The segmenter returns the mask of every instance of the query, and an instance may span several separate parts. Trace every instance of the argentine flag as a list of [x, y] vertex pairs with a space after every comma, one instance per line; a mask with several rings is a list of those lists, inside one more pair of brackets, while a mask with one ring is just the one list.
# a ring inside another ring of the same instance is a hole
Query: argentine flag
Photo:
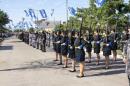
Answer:
[[33, 9], [29, 9], [29, 14], [33, 20], [33, 18], [36, 19], [37, 18]]
[[67, 8], [69, 9], [70, 14], [75, 16], [76, 14], [76, 10], [72, 7]]
[[104, 4], [106, 0], [96, 0], [96, 5], [97, 3], [98, 7], [100, 7]]
[[42, 18], [47, 18], [47, 15], [45, 10], [43, 9], [38, 11], [40, 12]]

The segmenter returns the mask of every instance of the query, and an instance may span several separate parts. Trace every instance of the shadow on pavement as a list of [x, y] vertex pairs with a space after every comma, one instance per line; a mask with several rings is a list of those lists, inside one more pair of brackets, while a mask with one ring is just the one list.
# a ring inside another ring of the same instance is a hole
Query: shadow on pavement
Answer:
[[[97, 76], [112, 75], [118, 74], [125, 73], [125, 64], [123, 64], [122, 60], [118, 59], [120, 60], [116, 60], [118, 61], [110, 65], [110, 69], [106, 70], [104, 69], [105, 65], [103, 64], [98, 65], [98, 66], [93, 64], [93, 62], [88, 64], [85, 68], [85, 72], [87, 75], [88, 73], [87, 77]], [[26, 63], [24, 67], [20, 67], [14, 68], [4, 69], [0, 70], [1, 71], [21, 71], [28, 70], [45, 69], [45, 70], [47, 69], [45, 68], [54, 70], [58, 69], [62, 69], [63, 65], [60, 66], [56, 64], [59, 62], [53, 62], [52, 60], [48, 59], [43, 61], [42, 60], [38, 60], [31, 62]], [[86, 69], [87, 68], [89, 67], [89, 69]], [[78, 70], [77, 70], [78, 72], [80, 71]], [[77, 69], [79, 69], [78, 67]], [[103, 60], [102, 61], [103, 63]], [[91, 65], [92, 64], [94, 65]], [[92, 75], [89, 75], [90, 74]]]
[[17, 41], [12, 41], [8, 43], [18, 43], [23, 41], [19, 40]]
[[10, 46], [0, 46], [0, 50], [13, 50], [13, 46], [9, 45]]

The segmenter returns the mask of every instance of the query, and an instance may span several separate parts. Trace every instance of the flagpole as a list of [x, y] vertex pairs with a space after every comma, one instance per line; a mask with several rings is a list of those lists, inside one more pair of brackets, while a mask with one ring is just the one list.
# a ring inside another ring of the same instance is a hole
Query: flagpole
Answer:
[[68, 0], [66, 0], [66, 22], [67, 24], [66, 31], [68, 27]]

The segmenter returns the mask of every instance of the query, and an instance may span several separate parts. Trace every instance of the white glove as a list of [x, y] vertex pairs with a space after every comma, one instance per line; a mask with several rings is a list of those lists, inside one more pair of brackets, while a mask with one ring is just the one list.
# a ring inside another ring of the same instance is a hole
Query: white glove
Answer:
[[100, 43], [98, 40], [96, 43]]
[[106, 46], [109, 46], [109, 44], [106, 44]]
[[55, 42], [58, 43], [60, 43], [60, 41]]
[[70, 49], [72, 49], [72, 46], [70, 46]]
[[65, 45], [65, 43], [60, 44], [63, 45]]

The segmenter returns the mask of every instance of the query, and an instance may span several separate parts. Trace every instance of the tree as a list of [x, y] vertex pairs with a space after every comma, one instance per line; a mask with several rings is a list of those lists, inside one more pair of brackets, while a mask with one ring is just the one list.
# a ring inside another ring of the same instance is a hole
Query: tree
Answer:
[[4, 11], [0, 10], [0, 28], [1, 28], [5, 25], [9, 23], [9, 17], [8, 16]]

